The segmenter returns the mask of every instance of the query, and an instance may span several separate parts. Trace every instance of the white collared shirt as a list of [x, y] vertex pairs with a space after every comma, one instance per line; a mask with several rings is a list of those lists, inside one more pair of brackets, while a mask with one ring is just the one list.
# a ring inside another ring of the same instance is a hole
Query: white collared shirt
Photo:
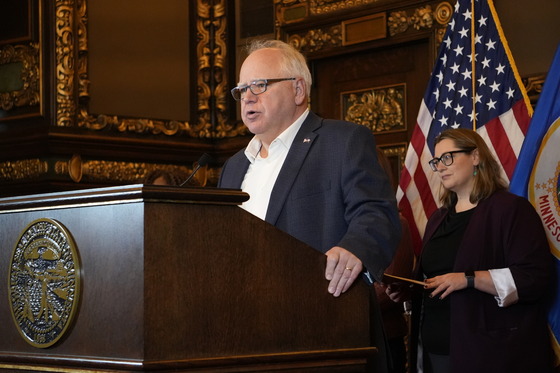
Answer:
[[265, 159], [260, 156], [261, 142], [256, 136], [252, 138], [244, 153], [251, 163], [249, 167], [242, 183], [241, 188], [244, 192], [248, 193], [250, 197], [248, 201], [244, 202], [240, 207], [265, 221], [265, 219], [271, 193], [281, 169], [296, 135], [309, 112], [307, 109], [300, 117], [276, 138], [271, 143], [268, 150], [268, 155]]

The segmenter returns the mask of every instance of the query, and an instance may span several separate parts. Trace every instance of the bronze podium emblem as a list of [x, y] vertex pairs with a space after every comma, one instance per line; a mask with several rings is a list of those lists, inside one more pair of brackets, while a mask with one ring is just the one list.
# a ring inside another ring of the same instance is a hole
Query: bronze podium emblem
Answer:
[[45, 218], [34, 221], [24, 230], [15, 246], [12, 257], [9, 274], [9, 301], [14, 321], [19, 332], [28, 343], [39, 348], [46, 348], [57, 342], [64, 334], [71, 323], [77, 308], [80, 289], [80, 278], [79, 263], [76, 246], [70, 234], [64, 226], [55, 220]]

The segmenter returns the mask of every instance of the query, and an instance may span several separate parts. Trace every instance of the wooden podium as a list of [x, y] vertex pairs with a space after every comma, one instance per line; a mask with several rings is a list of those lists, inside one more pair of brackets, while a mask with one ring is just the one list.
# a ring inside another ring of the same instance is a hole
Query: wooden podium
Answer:
[[[378, 353], [371, 340], [369, 287], [360, 280], [345, 294], [337, 298], [327, 293], [327, 282], [324, 278], [325, 256], [238, 207], [249, 196], [237, 190], [130, 185], [125, 186], [0, 199], [0, 371], [37, 372], [99, 371], [202, 372], [222, 371], [233, 372], [284, 371], [315, 372], [359, 372], [368, 370], [368, 362]], [[18, 329], [9, 293], [10, 263], [22, 233], [34, 221], [47, 218], [58, 222], [70, 232], [77, 249], [80, 268], [79, 300], [70, 325], [61, 338], [49, 348], [36, 347], [27, 341]]]

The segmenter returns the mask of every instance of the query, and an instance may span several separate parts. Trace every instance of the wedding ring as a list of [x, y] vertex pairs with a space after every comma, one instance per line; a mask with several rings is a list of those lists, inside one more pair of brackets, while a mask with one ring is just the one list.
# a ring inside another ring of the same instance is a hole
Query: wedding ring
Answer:
[[346, 267], [346, 270], [352, 270], [352, 268]]

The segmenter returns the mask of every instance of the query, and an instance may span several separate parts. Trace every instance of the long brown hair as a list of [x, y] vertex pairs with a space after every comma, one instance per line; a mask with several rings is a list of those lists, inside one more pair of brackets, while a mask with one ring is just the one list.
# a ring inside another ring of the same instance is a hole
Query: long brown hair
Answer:
[[[457, 149], [466, 150], [472, 149], [478, 151], [479, 163], [475, 168], [474, 183], [470, 196], [470, 202], [475, 204], [491, 195], [498, 190], [507, 189], [507, 183], [501, 178], [501, 168], [483, 139], [477, 132], [469, 129], [460, 128], [445, 130], [436, 137], [435, 145], [445, 139], [452, 140]], [[455, 192], [444, 188], [439, 201], [446, 207], [450, 208], [457, 202], [457, 196]]]

